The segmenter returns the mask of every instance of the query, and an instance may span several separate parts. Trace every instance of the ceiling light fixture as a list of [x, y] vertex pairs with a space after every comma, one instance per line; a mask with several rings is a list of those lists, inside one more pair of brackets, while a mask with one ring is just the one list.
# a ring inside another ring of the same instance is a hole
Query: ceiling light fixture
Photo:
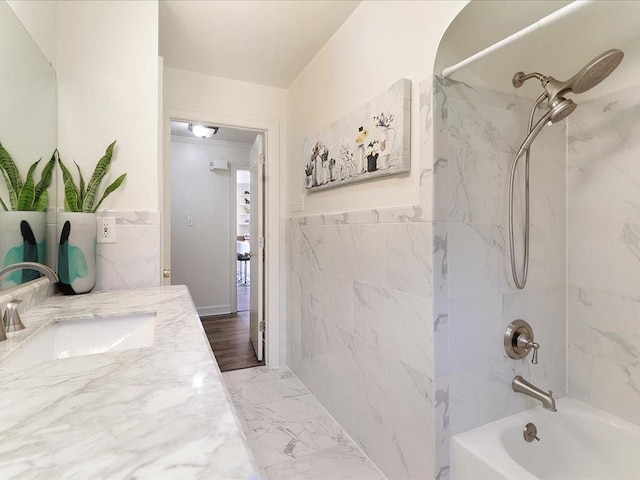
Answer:
[[188, 130], [195, 136], [204, 139], [209, 138], [216, 134], [218, 130], [218, 127], [209, 126], [201, 124], [193, 123], [189, 123]]

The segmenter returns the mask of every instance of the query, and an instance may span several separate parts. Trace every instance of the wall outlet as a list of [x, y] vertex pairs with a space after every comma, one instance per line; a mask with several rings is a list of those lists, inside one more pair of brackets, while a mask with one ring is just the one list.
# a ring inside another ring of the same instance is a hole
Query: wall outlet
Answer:
[[187, 226], [193, 226], [193, 217], [191, 216], [187, 216]]
[[97, 243], [116, 243], [116, 226], [115, 217], [97, 217]]

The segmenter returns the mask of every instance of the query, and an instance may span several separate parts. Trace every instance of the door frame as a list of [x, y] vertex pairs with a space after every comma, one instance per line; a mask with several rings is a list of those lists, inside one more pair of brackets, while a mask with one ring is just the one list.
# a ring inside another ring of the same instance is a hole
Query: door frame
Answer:
[[231, 312], [233, 313], [237, 313], [237, 271], [238, 267], [237, 254], [237, 233], [238, 227], [237, 220], [238, 216], [237, 191], [237, 167], [233, 164], [229, 164], [230, 178], [230, 195], [231, 193], [230, 204], [231, 208], [230, 215], [230, 224], [231, 242], [230, 257], [231, 261], [230, 270], [231, 275], [230, 282], [231, 300], [230, 298]]
[[159, 156], [160, 196], [162, 200], [161, 259], [163, 264], [160, 273], [161, 284], [167, 285], [171, 283], [162, 278], [162, 270], [166, 268], [170, 269], [171, 205], [170, 150], [170, 120], [196, 122], [227, 127], [260, 131], [264, 136], [265, 157], [264, 180], [265, 202], [264, 208], [265, 222], [264, 309], [265, 333], [265, 366], [272, 368], [280, 367], [280, 335], [281, 325], [280, 302], [280, 229], [279, 223], [280, 197], [279, 161], [280, 157], [280, 126], [278, 121], [258, 121], [227, 116], [214, 111], [197, 109], [178, 105], [164, 104], [162, 119], [163, 154]]

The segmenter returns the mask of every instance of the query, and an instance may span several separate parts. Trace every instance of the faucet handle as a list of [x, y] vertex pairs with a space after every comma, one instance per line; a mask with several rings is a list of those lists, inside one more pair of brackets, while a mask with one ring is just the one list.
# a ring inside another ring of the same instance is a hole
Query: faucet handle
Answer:
[[7, 303], [6, 307], [2, 321], [5, 332], [13, 332], [21, 330], [25, 328], [20, 318], [18, 311], [18, 305], [23, 302], [20, 300], [12, 300]]
[[531, 343], [531, 347], [533, 350], [532, 359], [531, 363], [534, 364], [538, 364], [538, 351], [540, 347], [540, 345], [538, 343], [534, 342], [529, 342]]
[[538, 364], [538, 351], [540, 346], [537, 342], [533, 342], [527, 335], [526, 333], [523, 333], [518, 336], [517, 341], [517, 345], [526, 350], [527, 354], [530, 349], [534, 350], [533, 351], [531, 364]]

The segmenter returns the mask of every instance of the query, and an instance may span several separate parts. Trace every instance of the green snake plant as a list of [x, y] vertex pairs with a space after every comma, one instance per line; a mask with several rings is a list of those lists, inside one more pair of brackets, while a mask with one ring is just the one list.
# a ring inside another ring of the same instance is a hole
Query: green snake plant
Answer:
[[36, 169], [41, 159], [32, 164], [29, 169], [25, 180], [23, 182], [18, 168], [8, 151], [0, 143], [0, 171], [4, 178], [8, 193], [9, 207], [0, 196], [0, 207], [5, 211], [33, 211], [44, 212], [48, 205], [48, 188], [51, 184], [53, 171], [56, 161], [57, 155], [57, 151], [54, 152], [51, 158], [47, 163], [42, 171], [40, 180], [36, 185], [35, 178]]
[[110, 168], [114, 148], [116, 140], [107, 147], [103, 157], [99, 160], [89, 181], [90, 182], [86, 182], [78, 165], [74, 160], [79, 176], [79, 183], [76, 184], [71, 173], [58, 155], [58, 160], [62, 173], [65, 193], [64, 198], [64, 207], [66, 211], [71, 212], [95, 213], [105, 199], [122, 185], [126, 177], [126, 173], [121, 175], [112, 183], [106, 188], [100, 199], [96, 202], [100, 185], [103, 179], [108, 172]]

